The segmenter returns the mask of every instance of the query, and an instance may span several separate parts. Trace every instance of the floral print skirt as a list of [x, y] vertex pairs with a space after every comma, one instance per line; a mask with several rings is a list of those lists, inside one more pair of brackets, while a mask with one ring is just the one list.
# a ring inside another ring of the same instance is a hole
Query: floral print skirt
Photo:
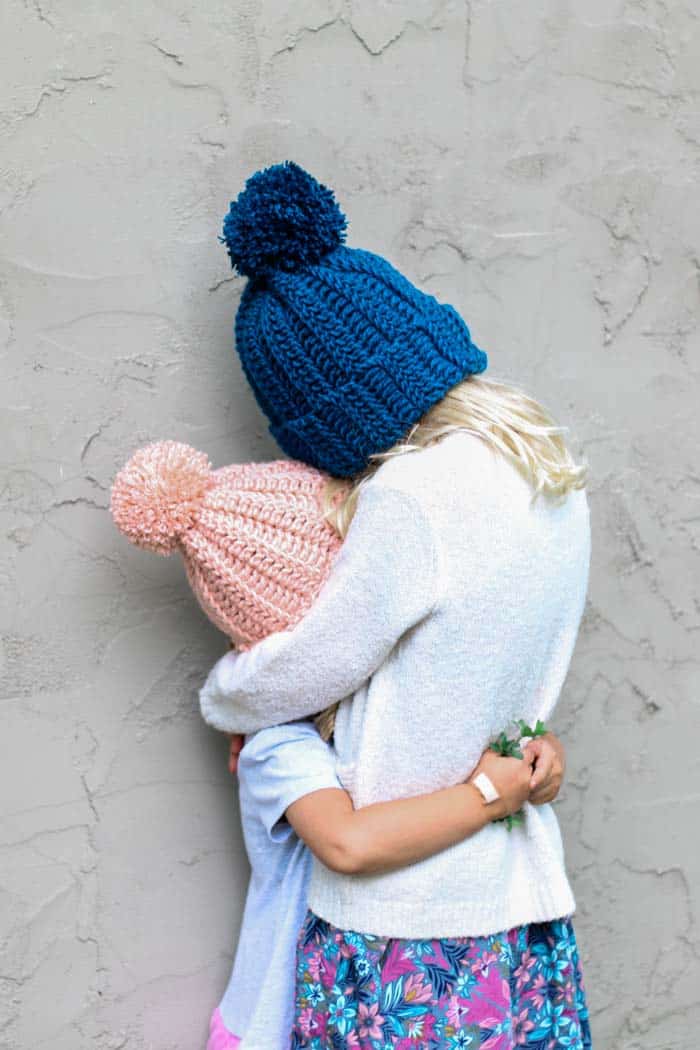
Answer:
[[496, 935], [422, 941], [382, 938], [337, 929], [309, 911], [299, 937], [297, 955], [295, 1021], [291, 1044], [293, 1050], [513, 1050], [520, 1047], [529, 1050], [590, 1050], [591, 1040], [582, 976], [574, 932], [570, 919], [521, 926]]

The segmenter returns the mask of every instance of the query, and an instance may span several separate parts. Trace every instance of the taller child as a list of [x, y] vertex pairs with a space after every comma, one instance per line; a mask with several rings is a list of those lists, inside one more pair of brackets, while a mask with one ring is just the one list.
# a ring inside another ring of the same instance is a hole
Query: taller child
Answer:
[[[332, 512], [347, 537], [329, 579], [310, 612], [294, 630], [271, 636], [245, 655], [226, 654], [213, 669], [200, 695], [203, 714], [212, 725], [229, 732], [245, 732], [308, 715], [341, 700], [335, 728], [338, 774], [357, 806], [438, 789], [461, 781], [466, 756], [476, 762], [491, 737], [513, 718], [549, 719], [570, 662], [586, 594], [590, 539], [582, 470], [574, 464], [560, 433], [539, 405], [515, 390], [477, 377], [487, 362], [456, 310], [421, 292], [379, 256], [343, 245], [346, 224], [331, 191], [289, 161], [253, 175], [227, 215], [224, 232], [233, 264], [249, 278], [236, 318], [236, 342], [243, 366], [278, 443], [291, 455], [339, 476], [360, 476]], [[591, 1046], [571, 916], [574, 909], [556, 817], [551, 807], [526, 807], [526, 823], [509, 834], [493, 825], [461, 844], [405, 870], [357, 879], [315, 865], [309, 897], [311, 912], [299, 944], [295, 1046], [314, 1048], [400, 1047], [579, 1048]]]

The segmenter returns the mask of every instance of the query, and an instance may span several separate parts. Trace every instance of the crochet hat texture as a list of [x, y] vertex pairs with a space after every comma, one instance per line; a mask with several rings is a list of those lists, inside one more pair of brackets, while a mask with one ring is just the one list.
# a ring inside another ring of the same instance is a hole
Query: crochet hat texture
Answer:
[[342, 478], [364, 469], [371, 456], [389, 448], [461, 379], [485, 370], [488, 358], [470, 339], [469, 329], [454, 308], [419, 290], [381, 256], [345, 246], [346, 220], [331, 191], [290, 160], [253, 174], [224, 220], [224, 239], [233, 267], [250, 279], [241, 298], [235, 325], [236, 346], [244, 370], [277, 442], [287, 454]]
[[292, 628], [309, 609], [329, 573], [341, 540], [324, 518], [323, 492], [327, 476], [300, 463], [282, 461], [236, 465], [213, 470], [206, 455], [184, 444], [166, 440], [140, 449], [117, 475], [111, 493], [111, 513], [119, 529], [136, 545], [165, 556], [180, 550], [191, 587], [207, 616], [243, 650], [271, 633]]

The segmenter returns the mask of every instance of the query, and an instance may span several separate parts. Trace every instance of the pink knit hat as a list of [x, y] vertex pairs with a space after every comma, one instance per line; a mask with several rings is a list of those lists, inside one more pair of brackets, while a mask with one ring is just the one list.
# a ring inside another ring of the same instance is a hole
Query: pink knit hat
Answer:
[[119, 529], [136, 545], [165, 556], [180, 550], [191, 586], [206, 615], [243, 650], [270, 634], [292, 628], [310, 608], [329, 573], [341, 540], [324, 517], [323, 492], [327, 476], [312, 468], [292, 461], [234, 465], [213, 471], [207, 456], [184, 444], [166, 440], [140, 449], [117, 475], [111, 493], [111, 513]]

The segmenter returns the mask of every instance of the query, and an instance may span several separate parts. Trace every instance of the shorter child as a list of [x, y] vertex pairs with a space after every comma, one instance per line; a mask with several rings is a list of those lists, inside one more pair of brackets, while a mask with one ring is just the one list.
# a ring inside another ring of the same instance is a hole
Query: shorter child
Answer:
[[334, 753], [310, 722], [297, 722], [260, 731], [247, 739], [239, 760], [239, 796], [244, 839], [251, 867], [251, 876], [232, 975], [222, 1001], [212, 1017], [207, 1050], [287, 1050], [293, 1021], [296, 942], [306, 914], [312, 851], [330, 870], [361, 874], [402, 867], [448, 847], [483, 828], [491, 820], [516, 812], [528, 797], [532, 767], [527, 762], [486, 752], [475, 772], [485, 771], [501, 797], [487, 805], [473, 784], [466, 783], [420, 797], [373, 805], [356, 811], [336, 777]]
[[[407, 866], [445, 849], [519, 809], [531, 793], [534, 756], [524, 761], [486, 751], [467, 782], [419, 797], [374, 804], [356, 811], [336, 776], [334, 752], [311, 722], [301, 721], [263, 730], [248, 737], [239, 759], [240, 810], [251, 875], [233, 973], [224, 996], [211, 1021], [208, 1050], [285, 1050], [289, 1045], [293, 1019], [296, 942], [305, 917], [312, 852], [328, 869], [349, 874], [367, 874]], [[327, 576], [341, 542], [323, 514], [326, 476], [299, 464], [287, 462], [234, 466], [212, 471], [206, 456], [184, 445], [166, 441], [139, 451], [119, 474], [112, 489], [112, 513], [119, 528], [136, 544], [164, 555], [180, 549], [193, 590], [208, 616], [241, 648], [249, 648], [270, 633], [291, 628], [310, 607]], [[473, 780], [486, 777], [488, 803]]]

